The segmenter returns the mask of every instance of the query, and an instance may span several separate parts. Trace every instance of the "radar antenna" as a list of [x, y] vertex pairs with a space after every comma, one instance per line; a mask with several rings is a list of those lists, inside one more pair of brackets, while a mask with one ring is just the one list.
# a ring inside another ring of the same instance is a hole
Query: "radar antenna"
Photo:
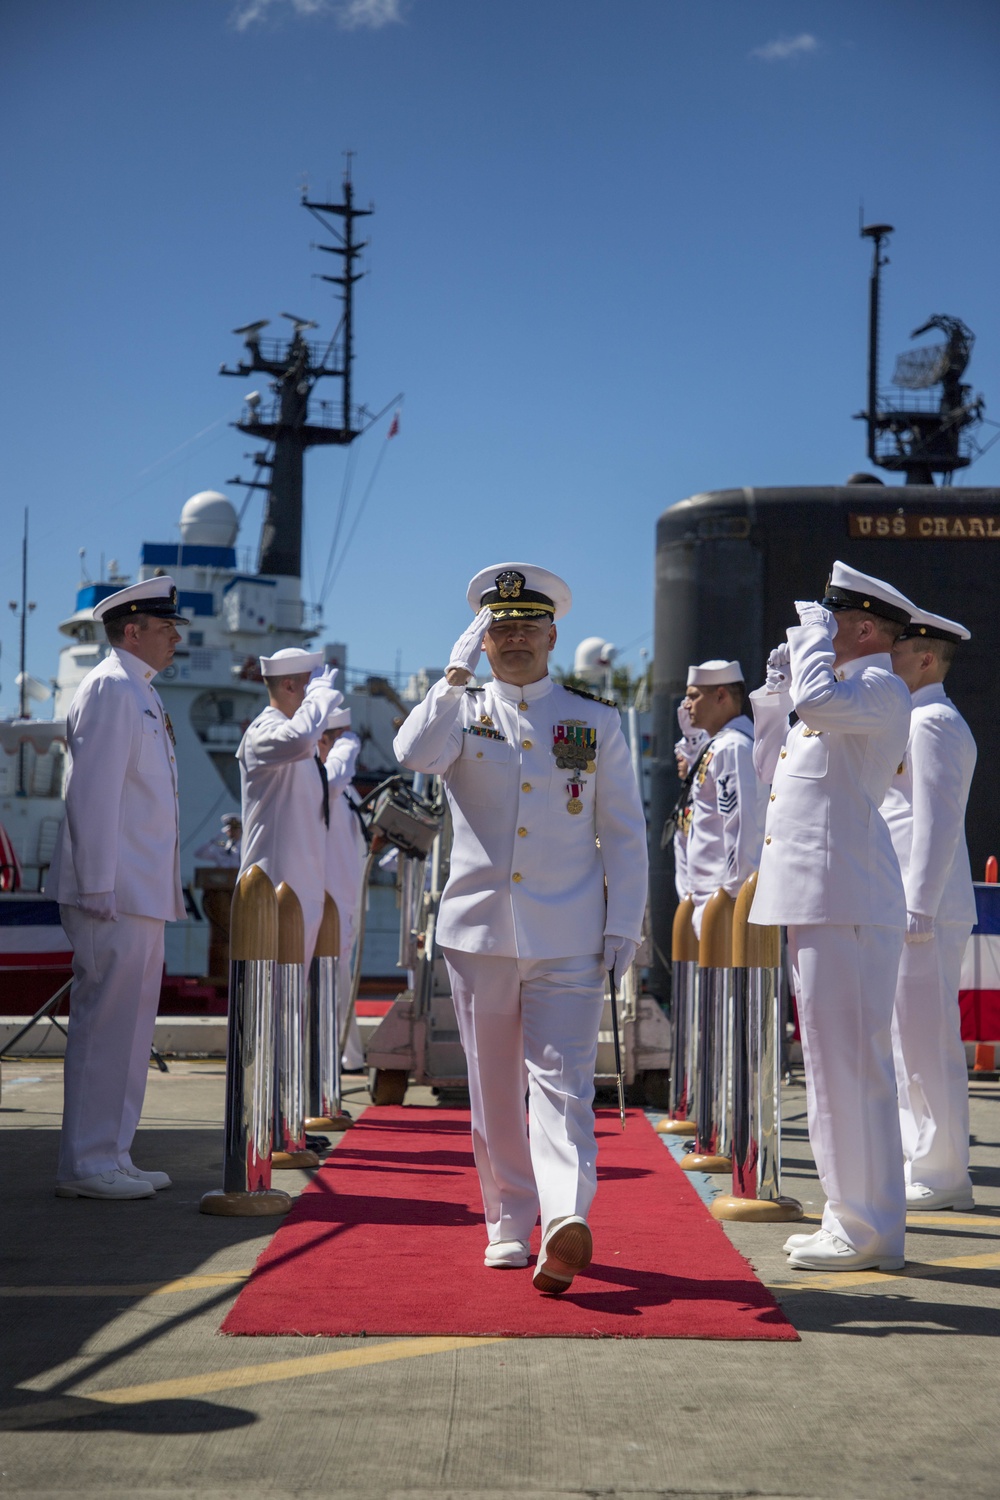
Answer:
[[898, 356], [891, 383], [901, 390], [915, 392], [941, 389], [940, 398], [928, 397], [923, 401], [879, 394], [878, 361], [881, 269], [889, 262], [881, 250], [894, 228], [886, 223], [862, 226], [861, 235], [873, 241], [873, 260], [869, 286], [868, 409], [856, 415], [868, 424], [868, 460], [886, 469], [905, 473], [907, 484], [933, 485], [935, 472], [942, 475], [942, 485], [949, 485], [955, 470], [969, 466], [980, 453], [970, 431], [982, 421], [985, 402], [962, 380], [974, 343], [974, 333], [958, 318], [936, 313], [912, 333], [913, 339], [936, 328], [946, 335], [946, 342], [906, 351]]

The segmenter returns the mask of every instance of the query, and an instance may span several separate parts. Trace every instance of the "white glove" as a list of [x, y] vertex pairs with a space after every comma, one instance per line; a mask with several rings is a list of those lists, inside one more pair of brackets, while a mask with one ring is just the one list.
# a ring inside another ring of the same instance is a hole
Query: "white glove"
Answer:
[[478, 613], [469, 627], [458, 639], [453, 647], [445, 671], [455, 668], [473, 674], [480, 659], [484, 637], [493, 619], [492, 611], [485, 605]]
[[334, 690], [334, 685], [340, 669], [330, 665], [316, 668], [311, 675], [306, 690], [306, 695], [310, 696], [320, 689]]
[[768, 658], [766, 680], [766, 692], [771, 693], [787, 692], [790, 687], [790, 649], [786, 641], [771, 651]]
[[604, 970], [613, 970], [613, 979], [616, 989], [620, 988], [623, 978], [633, 962], [638, 946], [634, 941], [608, 933], [605, 937], [604, 956]]
[[106, 921], [117, 921], [117, 916], [115, 895], [113, 891], [94, 893], [82, 893], [78, 895], [76, 903], [79, 909], [99, 920]]
[[818, 626], [825, 630], [832, 639], [837, 633], [836, 616], [817, 601], [796, 601], [795, 606], [801, 626]]
[[905, 940], [906, 944], [918, 944], [930, 941], [934, 936], [934, 918], [923, 914], [907, 911]]

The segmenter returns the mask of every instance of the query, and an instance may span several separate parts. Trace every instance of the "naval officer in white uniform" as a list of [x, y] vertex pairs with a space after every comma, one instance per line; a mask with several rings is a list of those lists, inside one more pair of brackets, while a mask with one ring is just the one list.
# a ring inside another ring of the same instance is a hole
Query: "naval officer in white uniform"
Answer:
[[163, 575], [118, 591], [94, 607], [94, 618], [103, 622], [112, 651], [80, 683], [67, 718], [67, 739], [71, 764], [66, 790], [66, 812], [45, 888], [60, 904], [61, 921], [73, 948], [73, 979], [64, 1074], [64, 1105], [56, 1193], [60, 1197], [119, 1199], [147, 1197], [171, 1184], [166, 1172], [136, 1169], [129, 1154], [142, 1108], [163, 971], [165, 921], [185, 918], [180, 876], [177, 784], [172, 732], [152, 679], [172, 661], [181, 623], [174, 580]]
[[[329, 826], [326, 843], [326, 890], [337, 905], [340, 928], [340, 945], [337, 994], [338, 1025], [342, 1030], [349, 1001], [352, 975], [352, 955], [357, 933], [363, 871], [368, 848], [356, 808], [358, 801], [352, 782], [361, 746], [360, 739], [351, 727], [351, 709], [340, 706], [329, 715], [318, 747], [327, 771], [329, 794]], [[352, 1015], [342, 1058], [342, 1067], [349, 1072], [364, 1069], [365, 1059], [356, 1017]]]
[[665, 848], [672, 834], [675, 886], [679, 901], [684, 901], [690, 894], [687, 866], [687, 852], [692, 820], [691, 793], [699, 760], [708, 743], [709, 737], [706, 731], [693, 726], [686, 702], [682, 701], [678, 706], [677, 715], [681, 738], [674, 744], [674, 754], [677, 773], [682, 783], [680, 795], [671, 814], [667, 820], [661, 840], [661, 848]]
[[[554, 622], [570, 609], [571, 592], [561, 579], [539, 567], [508, 562], [484, 570], [471, 581], [467, 597], [477, 616], [452, 652], [446, 675], [406, 719], [395, 739], [396, 756], [411, 770], [443, 775], [453, 818], [454, 844], [436, 932], [446, 960], [468, 1069], [474, 1146], [488, 1231], [487, 1267], [526, 1266], [529, 1239], [540, 1211], [544, 1236], [533, 1283], [542, 1292], [559, 1293], [591, 1262], [592, 1240], [586, 1220], [596, 1187], [596, 1148], [592, 1105], [598, 1031], [608, 968], [620, 984], [639, 943], [648, 885], [644, 815], [618, 713], [613, 706], [552, 681], [547, 659], [557, 637]], [[483, 687], [468, 686], [484, 645], [494, 678]]]
[[958, 645], [971, 637], [966, 627], [940, 616], [918, 611], [892, 650], [893, 667], [912, 693], [909, 742], [882, 807], [901, 869], [907, 906], [907, 933], [898, 973], [893, 1023], [893, 1038], [908, 1210], [971, 1209], [974, 1205], [969, 1166], [969, 1108], [967, 1063], [961, 1033], [958, 991], [963, 954], [977, 914], [965, 833], [965, 810], [978, 751], [970, 729], [942, 686]]
[[765, 837], [751, 923], [786, 926], [798, 1006], [806, 1078], [809, 1136], [826, 1200], [821, 1229], [814, 1235], [793, 1235], [786, 1243], [792, 1266], [830, 1270], [902, 1267], [906, 1206], [891, 1038], [893, 1000], [906, 916], [902, 879], [889, 832], [878, 810], [906, 749], [910, 712], [909, 691], [892, 669], [891, 648], [915, 609], [894, 587], [837, 562], [822, 601], [796, 603], [800, 623], [770, 656], [767, 685], [753, 693], [758, 774], [770, 787]]
[[322, 653], [287, 647], [259, 660], [270, 703], [247, 728], [237, 752], [241, 775], [243, 839], [240, 875], [256, 863], [276, 888], [283, 880], [292, 888], [302, 908], [305, 940], [304, 963], [309, 970], [324, 907], [329, 796], [325, 768], [316, 751], [320, 736], [331, 711], [344, 701], [334, 687], [337, 668], [324, 668]]
[[767, 795], [755, 772], [753, 758], [754, 726], [743, 710], [745, 697], [744, 676], [739, 661], [712, 660], [689, 667], [685, 704], [693, 729], [706, 731], [709, 743], [700, 755], [690, 789], [690, 823], [685, 855], [687, 891], [695, 902], [692, 920], [696, 935], [700, 938], [703, 912], [707, 903], [721, 887], [735, 900], [746, 879], [757, 869], [763, 840]]

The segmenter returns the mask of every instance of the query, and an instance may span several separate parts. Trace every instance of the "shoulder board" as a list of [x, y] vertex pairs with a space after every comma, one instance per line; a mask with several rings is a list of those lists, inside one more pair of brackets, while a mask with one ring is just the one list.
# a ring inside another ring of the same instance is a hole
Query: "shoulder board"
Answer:
[[568, 691], [576, 695], [594, 702], [598, 702], [612, 708], [617, 708], [618, 706], [614, 701], [602, 698], [595, 694], [573, 685], [565, 683], [562, 686]]
[[477, 686], [475, 687], [466, 687], [465, 690], [467, 694], [477, 694], [485, 691], [485, 686]]

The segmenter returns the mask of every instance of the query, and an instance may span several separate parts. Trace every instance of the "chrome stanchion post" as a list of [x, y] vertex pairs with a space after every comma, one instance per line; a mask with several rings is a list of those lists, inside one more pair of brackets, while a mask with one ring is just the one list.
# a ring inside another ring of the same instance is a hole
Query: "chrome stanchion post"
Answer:
[[690, 1136], [696, 1133], [694, 1106], [698, 1025], [698, 993], [697, 989], [698, 945], [692, 922], [694, 904], [690, 896], [680, 903], [674, 916], [672, 938], [672, 1028], [668, 1118], [660, 1121], [656, 1128], [658, 1133]]
[[338, 1041], [337, 1000], [341, 981], [339, 957], [340, 947], [340, 923], [338, 909], [332, 897], [326, 892], [323, 914], [309, 975], [307, 998], [307, 1067], [308, 1087], [307, 1102], [310, 1113], [305, 1122], [306, 1131], [321, 1130], [345, 1131], [353, 1125], [353, 1119], [342, 1107], [340, 1057]]
[[305, 1129], [306, 1071], [305, 1067], [306, 1003], [304, 965], [304, 924], [300, 901], [290, 886], [283, 881], [277, 888], [278, 922], [278, 954], [276, 984], [276, 1025], [273, 1170], [319, 1166], [319, 1156], [306, 1148]]
[[781, 1080], [780, 935], [778, 927], [756, 925], [748, 921], [758, 878], [755, 872], [744, 884], [737, 900], [733, 926], [734, 1000], [733, 1182], [731, 1195], [719, 1195], [710, 1206], [716, 1219], [786, 1222], [803, 1218], [801, 1203], [780, 1194], [780, 1084]]
[[274, 997], [278, 934], [277, 900], [271, 882], [260, 868], [254, 865], [240, 878], [233, 895], [231, 914], [223, 1188], [204, 1194], [199, 1205], [201, 1212], [225, 1216], [281, 1215], [289, 1210], [293, 1199], [286, 1193], [271, 1188], [271, 1167], [274, 1055]]
[[703, 910], [697, 974], [699, 1018], [698, 1060], [698, 1092], [695, 1100], [696, 1130], [693, 1150], [680, 1163], [685, 1170], [713, 1173], [730, 1173], [732, 1166], [729, 1150], [731, 1103], [729, 1096], [731, 1071], [731, 995], [733, 899], [721, 888], [710, 899]]

